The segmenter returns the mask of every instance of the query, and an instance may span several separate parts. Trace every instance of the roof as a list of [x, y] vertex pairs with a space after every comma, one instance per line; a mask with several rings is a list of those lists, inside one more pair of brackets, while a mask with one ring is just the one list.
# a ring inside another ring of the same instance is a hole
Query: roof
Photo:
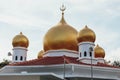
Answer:
[[36, 59], [28, 61], [22, 62], [12, 63], [9, 65], [14, 66], [22, 66], [35, 65], [48, 65], [59, 64], [63, 64], [65, 59], [66, 64], [73, 63], [77, 64], [80, 62], [76, 60], [77, 58], [68, 57], [64, 56], [60, 56], [62, 57], [45, 57], [38, 59]]
[[[51, 65], [64, 64], [65, 61], [65, 64], [77, 64], [86, 65], [90, 65], [91, 67], [91, 64], [89, 64], [81, 62], [78, 60], [77, 61], [78, 58], [71, 57], [65, 56], [61, 56], [59, 57], [45, 57], [38, 59], [31, 60], [22, 62], [12, 63], [8, 65], [11, 66], [28, 66], [32, 65], [30, 66], [37, 65]], [[105, 63], [98, 63], [96, 64], [92, 64], [94, 66], [107, 67], [115, 68], [119, 68], [120, 67], [116, 67]]]

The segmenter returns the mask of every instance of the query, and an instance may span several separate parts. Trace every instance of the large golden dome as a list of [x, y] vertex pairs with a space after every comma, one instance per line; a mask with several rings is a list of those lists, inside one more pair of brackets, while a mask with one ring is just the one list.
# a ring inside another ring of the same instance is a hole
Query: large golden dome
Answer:
[[86, 41], [91, 42], [95, 42], [96, 36], [93, 30], [89, 29], [86, 25], [84, 29], [83, 27], [82, 31], [81, 29], [78, 36], [78, 42], [88, 42]]
[[37, 58], [39, 58], [37, 59], [43, 58], [44, 52], [42, 49], [38, 54]]
[[95, 58], [104, 58], [105, 56], [105, 52], [103, 48], [98, 45], [94, 48], [94, 52]]
[[78, 32], [72, 27], [65, 22], [64, 17], [64, 13], [62, 13], [62, 17], [59, 23], [55, 26], [54, 26], [50, 29], [48, 31], [44, 37], [44, 49], [45, 51], [52, 50], [62, 49], [75, 50], [77, 51], [78, 50], [77, 43], [77, 38]]
[[13, 39], [12, 43], [13, 47], [23, 47], [27, 48], [29, 45], [29, 41], [27, 37], [22, 34], [22, 32], [20, 32], [20, 34], [15, 36]]

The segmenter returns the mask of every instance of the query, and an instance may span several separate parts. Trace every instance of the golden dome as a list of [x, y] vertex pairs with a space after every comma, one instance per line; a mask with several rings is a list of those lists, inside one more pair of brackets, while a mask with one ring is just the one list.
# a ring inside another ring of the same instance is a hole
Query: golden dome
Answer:
[[64, 19], [64, 14], [62, 11], [62, 17], [59, 23], [55, 26], [48, 30], [48, 31], [44, 37], [44, 49], [45, 51], [52, 50], [62, 49], [75, 50], [77, 51], [78, 50], [77, 43], [77, 37], [78, 33], [74, 28], [67, 24], [65, 20]]
[[37, 58], [39, 59], [43, 57], [44, 53], [44, 51], [42, 49], [38, 54]]
[[20, 34], [15, 36], [13, 39], [12, 43], [13, 47], [23, 47], [27, 48], [29, 45], [29, 41], [27, 37], [22, 34], [22, 32], [20, 32]]
[[86, 41], [91, 42], [95, 42], [96, 36], [93, 30], [89, 29], [86, 25], [85, 28], [82, 29], [79, 33], [78, 38], [78, 42], [88, 42]]
[[105, 52], [103, 48], [102, 48], [98, 45], [94, 48], [94, 52], [95, 58], [104, 58], [105, 56]]

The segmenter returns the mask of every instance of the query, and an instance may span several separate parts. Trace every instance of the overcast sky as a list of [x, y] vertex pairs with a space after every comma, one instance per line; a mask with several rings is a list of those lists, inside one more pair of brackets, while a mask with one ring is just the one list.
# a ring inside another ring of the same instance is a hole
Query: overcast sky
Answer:
[[13, 37], [21, 32], [23, 32], [23, 34], [27, 36], [30, 42], [28, 50], [28, 59], [34, 59], [36, 58], [39, 51], [43, 49], [43, 38], [45, 34], [50, 28], [58, 23], [61, 17], [61, 11], [59, 10], [60, 6], [64, 3], [66, 7], [65, 15], [65, 19], [68, 24], [72, 26], [78, 31], [82, 29], [86, 25], [93, 30], [96, 34], [96, 40], [95, 44], [98, 44], [105, 49], [106, 54], [105, 59], [108, 60], [120, 60], [120, 0], [0, 0], [0, 57], [0, 61], [4, 60], [2, 59], [7, 59], [12, 60], [10, 59], [12, 58], [7, 56], [8, 51], [12, 53], [13, 46], [12, 48], [12, 41]]

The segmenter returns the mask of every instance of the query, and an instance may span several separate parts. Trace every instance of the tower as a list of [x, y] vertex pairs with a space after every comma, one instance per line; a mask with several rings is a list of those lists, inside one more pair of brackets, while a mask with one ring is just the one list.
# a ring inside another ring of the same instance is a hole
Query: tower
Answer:
[[78, 45], [79, 49], [78, 47], [79, 55], [79, 59], [81, 62], [88, 63], [88, 64], [92, 62], [91, 61], [92, 59], [93, 63], [96, 63], [96, 60], [93, 58], [95, 58], [94, 55], [94, 48], [95, 44], [94, 44], [96, 37], [95, 33], [90, 29], [87, 27], [87, 24], [84, 29], [83, 27], [82, 31], [81, 29], [78, 35]]
[[27, 49], [29, 45], [29, 41], [27, 37], [22, 34], [22, 32], [19, 33], [21, 34], [16, 35], [13, 39], [12, 43], [13, 47], [13, 55], [12, 62], [21, 62], [26, 61], [27, 55]]

